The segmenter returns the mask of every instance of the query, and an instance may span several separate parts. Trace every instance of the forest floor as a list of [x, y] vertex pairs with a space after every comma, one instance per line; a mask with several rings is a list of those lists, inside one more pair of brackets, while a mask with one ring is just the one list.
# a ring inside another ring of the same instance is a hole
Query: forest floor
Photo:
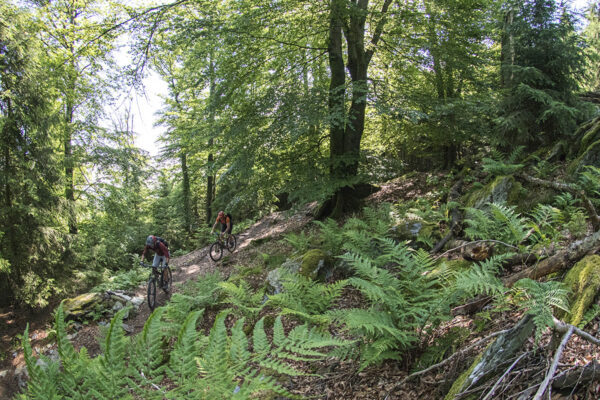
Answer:
[[[458, 375], [468, 367], [474, 358], [489, 342], [484, 342], [462, 353], [459, 348], [456, 356], [451, 362], [407, 382], [402, 381], [413, 371], [415, 361], [419, 356], [418, 352], [404, 354], [403, 360], [386, 362], [379, 366], [360, 370], [357, 362], [349, 361], [324, 360], [315, 366], [318, 376], [293, 377], [283, 384], [290, 390], [301, 397], [321, 399], [336, 399], [437, 400], [442, 399]], [[206, 247], [172, 259], [174, 285], [171, 293], [177, 292], [182, 283], [218, 270], [225, 279], [234, 272], [236, 265], [248, 265], [252, 257], [259, 256], [256, 244], [263, 239], [276, 239], [289, 232], [297, 232], [310, 224], [316, 204], [312, 204], [294, 214], [279, 212], [266, 216], [245, 231], [237, 234], [239, 246], [231, 255], [216, 263], [209, 258]], [[52, 324], [52, 315], [48, 312], [37, 313], [0, 309], [0, 399], [10, 399], [20, 391], [18, 373], [24, 369], [24, 360], [17, 341], [29, 322], [30, 337], [34, 353], [45, 352], [54, 346], [47, 336]], [[429, 335], [429, 343], [421, 343], [421, 350], [433, 344], [434, 340], [454, 329], [466, 328], [471, 332], [460, 346], [464, 348], [491, 334], [515, 325], [522, 315], [513, 311], [498, 313], [483, 321], [477, 316], [458, 315]], [[368, 199], [368, 203], [396, 202], [430, 195], [435, 184], [430, 175], [418, 174], [408, 179], [394, 180], [385, 185]], [[576, 337], [571, 339], [561, 359], [561, 368], [566, 369], [600, 359], [598, 348]], [[71, 339], [76, 349], [86, 347], [91, 357], [100, 353], [100, 346], [98, 340], [101, 335], [97, 324], [83, 325], [83, 328]], [[511, 398], [508, 392], [515, 393], [539, 382], [542, 378], [538, 377], [533, 382], [526, 378], [511, 381], [496, 388], [498, 395], [489, 398], [496, 399]], [[132, 335], [141, 331], [150, 313], [147, 303], [143, 303], [135, 316], [126, 321]], [[600, 387], [590, 385], [583, 394], [570, 394], [553, 393], [552, 400], [585, 398], [590, 399], [599, 399]], [[347, 290], [340, 302], [341, 307], [361, 301], [352, 290]], [[156, 302], [161, 306], [168, 300], [167, 295], [160, 291]], [[538, 359], [532, 358], [532, 362], [544, 362], [548, 354], [537, 354]], [[596, 319], [590, 331], [594, 333], [598, 332], [599, 324]], [[138, 287], [138, 295], [145, 296], [145, 285]], [[540, 340], [546, 344], [551, 338], [547, 335]], [[526, 346], [533, 349], [535, 345], [532, 339]]]

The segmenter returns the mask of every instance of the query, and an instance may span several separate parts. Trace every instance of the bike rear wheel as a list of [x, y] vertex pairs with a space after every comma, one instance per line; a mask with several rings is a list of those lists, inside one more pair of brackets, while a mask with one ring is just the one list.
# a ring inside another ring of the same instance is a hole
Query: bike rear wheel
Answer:
[[231, 234], [232, 235], [229, 235], [226, 242], [227, 248], [230, 251], [228, 252], [232, 252], [235, 250], [237, 243], [237, 239], [235, 235]]
[[220, 260], [223, 254], [223, 249], [219, 242], [216, 242], [212, 244], [210, 248], [209, 253], [210, 258], [214, 261], [216, 261]]
[[153, 311], [156, 305], [156, 281], [154, 277], [151, 277], [148, 281], [147, 297], [149, 309]]
[[165, 267], [167, 268], [164, 268], [160, 276], [160, 287], [167, 293], [168, 293], [172, 285], [172, 273], [170, 267]]

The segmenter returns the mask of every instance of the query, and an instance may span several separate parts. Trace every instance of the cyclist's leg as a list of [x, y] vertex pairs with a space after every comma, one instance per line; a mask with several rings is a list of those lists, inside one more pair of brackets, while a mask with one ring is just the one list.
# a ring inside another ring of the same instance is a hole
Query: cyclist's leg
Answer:
[[159, 265], [161, 265], [164, 260], [164, 256], [160, 256], [157, 254], [155, 254], [154, 257], [152, 266], [155, 267], [159, 267]]

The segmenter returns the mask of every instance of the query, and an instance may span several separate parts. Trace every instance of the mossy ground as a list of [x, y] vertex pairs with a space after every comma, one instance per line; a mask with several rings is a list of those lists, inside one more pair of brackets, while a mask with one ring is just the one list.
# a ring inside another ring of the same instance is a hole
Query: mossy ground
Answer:
[[600, 256], [596, 255], [586, 257], [573, 266], [566, 275], [564, 279], [564, 283], [572, 292], [570, 314], [565, 318], [571, 325], [578, 325], [583, 318], [584, 314], [593, 302], [600, 288]]

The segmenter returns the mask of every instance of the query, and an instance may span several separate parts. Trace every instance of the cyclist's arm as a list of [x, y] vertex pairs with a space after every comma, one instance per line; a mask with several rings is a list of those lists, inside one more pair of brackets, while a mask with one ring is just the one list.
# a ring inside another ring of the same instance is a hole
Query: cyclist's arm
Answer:
[[218, 219], [217, 219], [214, 224], [211, 230], [211, 234], [213, 233], [217, 225], [218, 221]]
[[143, 261], [147, 250], [149, 248], [147, 247], [149, 246], [145, 245], [144, 249], [141, 255], [141, 261]]
[[226, 232], [232, 233], [230, 232], [231, 226], [231, 222], [230, 218], [227, 218], [226, 221], [226, 222], [227, 227]]

